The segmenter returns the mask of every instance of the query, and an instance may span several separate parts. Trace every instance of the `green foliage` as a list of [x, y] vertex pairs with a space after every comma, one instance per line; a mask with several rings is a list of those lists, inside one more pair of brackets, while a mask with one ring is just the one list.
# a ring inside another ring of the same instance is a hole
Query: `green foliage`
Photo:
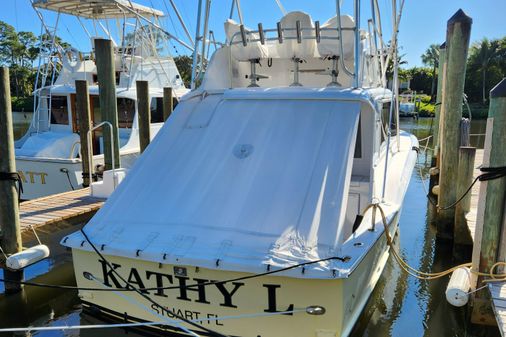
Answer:
[[420, 95], [416, 97], [422, 101], [420, 102], [426, 103], [430, 103], [431, 101], [431, 97], [428, 95]]
[[12, 98], [11, 96], [12, 107], [12, 111], [21, 112], [25, 111], [29, 112], [33, 111], [33, 105], [34, 103], [33, 96], [21, 97], [13, 96]]
[[481, 101], [483, 103], [487, 103], [489, 92], [506, 74], [506, 36], [505, 38], [494, 40], [489, 40], [485, 38], [480, 41], [473, 43], [469, 51], [466, 74], [466, 84], [465, 91], [470, 101], [475, 102]]
[[414, 67], [406, 70], [408, 78], [410, 78], [410, 89], [419, 93], [430, 94], [431, 92], [431, 88], [433, 80], [432, 74], [432, 70], [430, 68], [418, 67]]
[[[419, 116], [424, 117], [429, 117], [434, 115], [435, 111], [435, 105], [430, 103], [430, 102], [425, 102], [422, 100], [419, 104], [418, 108], [418, 112]], [[429, 100], [430, 101], [430, 96], [427, 96]]]
[[182, 79], [185, 85], [187, 86], [189, 85], [191, 80], [192, 64], [192, 59], [190, 56], [184, 55], [174, 57], [175, 62]]
[[[24, 97], [31, 96], [36, 75], [37, 70], [33, 65], [41, 50], [40, 39], [36, 37], [33, 33], [24, 31], [18, 32], [10, 25], [0, 20], [0, 65], [9, 67], [10, 71], [10, 76], [11, 96]], [[70, 44], [64, 42], [57, 36], [54, 41], [65, 49], [70, 47]]]
[[420, 56], [424, 65], [432, 67], [432, 71], [431, 76], [432, 77], [430, 93], [432, 99], [435, 99], [436, 79], [437, 75], [437, 71], [439, 64], [439, 46], [433, 43], [426, 51], [425, 53]]
[[[469, 102], [475, 103], [480, 102], [480, 105], [475, 105], [477, 111], [476, 116], [486, 116], [488, 98], [489, 92], [502, 78], [506, 76], [506, 36], [501, 39], [489, 40], [485, 38], [480, 41], [473, 43], [470, 49], [467, 63], [466, 72], [465, 92], [468, 98]], [[437, 76], [437, 72], [438, 56], [438, 51], [436, 52], [437, 45], [431, 45], [422, 56], [422, 60], [424, 64], [431, 67], [415, 67], [407, 69], [403, 69], [398, 73], [404, 78], [410, 79], [410, 89], [428, 94], [432, 94], [432, 102], [436, 101], [434, 95], [436, 90]], [[467, 113], [467, 109], [463, 109], [464, 113]], [[473, 118], [475, 117], [475, 113], [473, 109]]]

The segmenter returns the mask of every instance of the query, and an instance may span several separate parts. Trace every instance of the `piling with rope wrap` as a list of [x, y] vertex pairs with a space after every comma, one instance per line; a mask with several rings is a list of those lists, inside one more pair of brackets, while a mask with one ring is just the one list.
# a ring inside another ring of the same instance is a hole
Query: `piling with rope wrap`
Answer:
[[[16, 170], [14, 143], [13, 123], [11, 105], [9, 69], [6, 67], [0, 67], [0, 197], [0, 246], [5, 255], [11, 255], [22, 251], [22, 244], [19, 219], [19, 192], [16, 183], [22, 184]], [[22, 281], [24, 275], [23, 271], [14, 271], [4, 268], [4, 274], [6, 278], [16, 281]], [[20, 291], [23, 287], [18, 283], [14, 283], [6, 282], [5, 287], [5, 293], [15, 293]]]

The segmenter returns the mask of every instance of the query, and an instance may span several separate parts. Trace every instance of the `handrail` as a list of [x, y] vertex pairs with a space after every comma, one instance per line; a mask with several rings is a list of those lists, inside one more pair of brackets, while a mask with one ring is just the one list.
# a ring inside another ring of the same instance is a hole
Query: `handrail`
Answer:
[[90, 158], [89, 163], [89, 177], [90, 185], [93, 180], [92, 177], [93, 157], [92, 146], [92, 142], [91, 135], [92, 137], [92, 132], [103, 126], [108, 126], [110, 131], [111, 139], [111, 145], [112, 163], [113, 183], [113, 187], [115, 190], [117, 183], [116, 185], [115, 168], [114, 143], [113, 126], [109, 121], [104, 121], [88, 130], [87, 135], [87, 139], [88, 143], [87, 145]]
[[80, 141], [75, 141], [77, 142], [74, 142], [71, 148], [70, 154], [69, 155], [69, 159], [73, 159], [74, 157], [74, 152], [77, 145], [79, 145], [79, 154], [81, 153], [80, 149], [80, 145], [81, 145]]

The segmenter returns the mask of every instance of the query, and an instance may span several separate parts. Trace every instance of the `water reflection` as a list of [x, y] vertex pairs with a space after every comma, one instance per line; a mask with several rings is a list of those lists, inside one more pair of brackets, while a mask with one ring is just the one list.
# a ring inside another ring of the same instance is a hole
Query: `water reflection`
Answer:
[[[436, 281], [421, 281], [407, 276], [391, 258], [380, 280], [357, 323], [351, 337], [420, 336], [432, 337], [451, 336], [499, 337], [499, 333], [496, 328], [482, 327], [471, 327], [467, 324], [469, 320], [465, 310], [452, 307], [445, 300], [444, 293], [448, 278], [443, 278]], [[429, 220], [427, 202], [420, 174], [427, 180], [431, 157], [421, 153], [406, 196], [398, 234], [395, 243], [403, 256], [412, 266], [425, 271], [440, 271], [461, 262], [453, 261], [451, 247], [437, 242], [434, 227]], [[22, 294], [8, 297], [0, 295], [0, 327], [53, 326], [103, 323], [82, 312], [80, 303], [76, 291], [51, 290], [27, 287]], [[48, 262], [28, 271], [28, 277], [35, 277], [34, 281], [43, 283], [70, 284], [74, 283], [72, 265], [68, 260], [69, 254], [61, 251]], [[98, 330], [51, 331], [39, 332], [32, 335], [49, 337], [70, 336], [90, 337], [101, 336], [124, 336], [128, 332], [123, 329], [96, 329]], [[432, 120], [428, 119], [404, 120], [401, 128], [413, 133], [421, 140], [431, 134]], [[485, 121], [472, 121], [471, 134], [482, 134], [485, 130]], [[483, 146], [483, 136], [472, 136], [472, 144], [478, 146]], [[31, 334], [9, 334], [5, 333], [0, 336], [28, 336]], [[45, 275], [40, 271], [53, 268], [51, 273]], [[138, 336], [129, 329], [128, 336]], [[17, 130], [27, 127], [26, 123]], [[429, 142], [429, 150], [433, 145]]]

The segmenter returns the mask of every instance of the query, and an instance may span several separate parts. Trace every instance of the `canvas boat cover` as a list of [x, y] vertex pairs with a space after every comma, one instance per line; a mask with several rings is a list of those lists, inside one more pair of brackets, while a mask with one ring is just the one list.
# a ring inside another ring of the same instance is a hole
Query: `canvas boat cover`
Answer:
[[[184, 99], [118, 188], [101, 209], [84, 228], [91, 241], [106, 254], [164, 263], [251, 272], [265, 272], [266, 266], [285, 267], [304, 262], [338, 255], [345, 212], [361, 101], [354, 100], [349, 90], [345, 101], [340, 89], [314, 89], [302, 88], [268, 89], [232, 89], [221, 94], [197, 95]], [[332, 264], [309, 266], [302, 277], [331, 278]], [[68, 247], [92, 251], [79, 231], [61, 241]]]
[[150, 17], [152, 16], [161, 17], [164, 15], [161, 11], [135, 3], [130, 0], [33, 0], [33, 6], [35, 7], [90, 19], [113, 19], [117, 18], [121, 19], [135, 17], [139, 15]]

